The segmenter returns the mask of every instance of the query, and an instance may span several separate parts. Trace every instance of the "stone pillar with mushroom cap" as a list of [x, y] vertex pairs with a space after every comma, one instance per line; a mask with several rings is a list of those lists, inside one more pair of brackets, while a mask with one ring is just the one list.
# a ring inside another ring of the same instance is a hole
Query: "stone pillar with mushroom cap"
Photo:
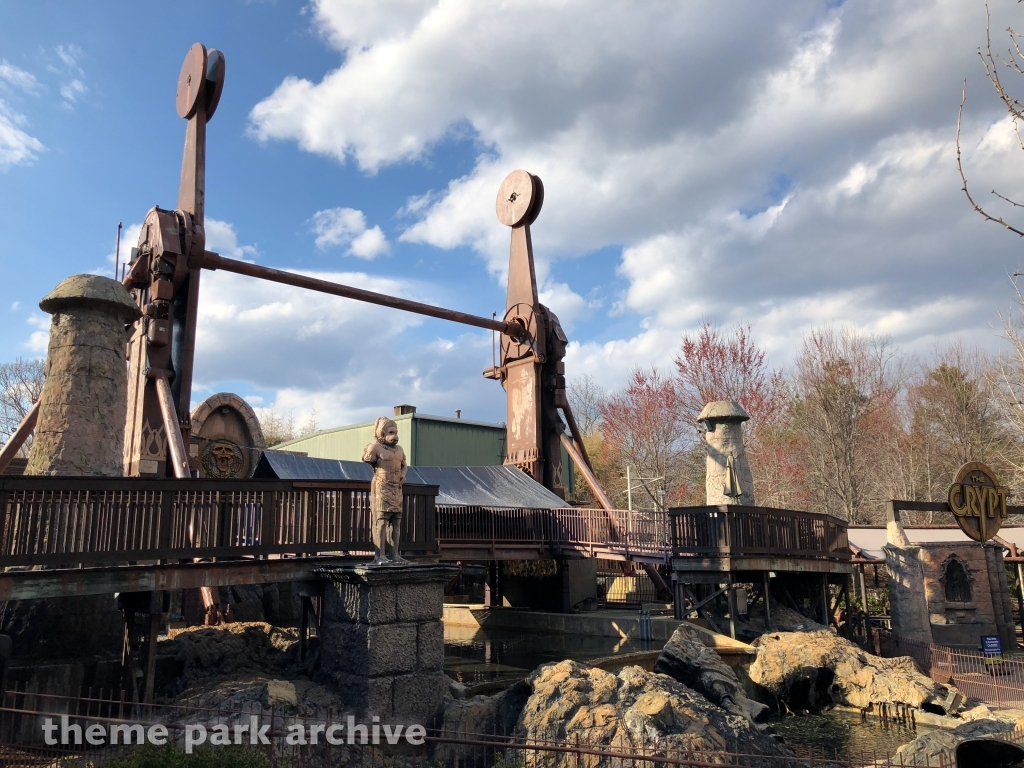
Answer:
[[698, 424], [704, 427], [702, 439], [707, 450], [706, 471], [706, 505], [755, 505], [752, 475], [745, 453], [742, 423], [750, 418], [740, 404], [734, 401], [715, 401], [705, 405], [697, 420]]
[[128, 335], [126, 324], [133, 323], [141, 313], [125, 288], [117, 280], [85, 274], [68, 277], [40, 302], [39, 307], [52, 315], [44, 384], [40, 400], [40, 410], [26, 475], [103, 476], [122, 476], [124, 428], [126, 419], [127, 375], [125, 352]]
[[[126, 344], [129, 335], [126, 327], [142, 314], [123, 285], [111, 279], [93, 275], [75, 275], [64, 280], [40, 302], [40, 308], [52, 315], [44, 385], [40, 399], [40, 409], [26, 474], [68, 476], [122, 476], [127, 387]], [[14, 640], [14, 652], [19, 665], [27, 666], [37, 660], [78, 659], [109, 653], [123, 644], [124, 626], [113, 594], [8, 601], [6, 605], [4, 628]], [[51, 692], [60, 695], [78, 695], [71, 675], [54, 682]]]

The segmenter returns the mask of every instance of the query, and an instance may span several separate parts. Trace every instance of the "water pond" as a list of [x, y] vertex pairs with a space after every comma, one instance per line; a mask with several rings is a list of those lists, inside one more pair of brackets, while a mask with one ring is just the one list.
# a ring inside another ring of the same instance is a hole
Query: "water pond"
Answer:
[[914, 739], [919, 733], [908, 726], [890, 722], [884, 724], [876, 718], [871, 717], [864, 721], [859, 714], [834, 710], [818, 715], [792, 716], [776, 720], [771, 723], [774, 730], [789, 744], [795, 747], [820, 749], [829, 755], [838, 753], [840, 755], [857, 754], [875, 755], [879, 758], [894, 754], [898, 747]]
[[445, 670], [455, 679], [468, 686], [504, 679], [514, 680], [523, 678], [542, 664], [569, 659], [581, 661], [622, 653], [651, 650], [655, 645], [648, 641], [577, 635], [521, 632], [495, 629], [483, 631], [459, 627], [445, 626]]

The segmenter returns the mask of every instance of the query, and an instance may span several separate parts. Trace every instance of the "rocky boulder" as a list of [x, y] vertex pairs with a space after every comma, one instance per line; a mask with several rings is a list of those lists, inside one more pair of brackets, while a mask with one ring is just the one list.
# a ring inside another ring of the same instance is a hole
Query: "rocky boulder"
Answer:
[[708, 647], [703, 641], [697, 631], [682, 625], [675, 631], [655, 663], [654, 672], [667, 675], [700, 694], [731, 714], [746, 718], [752, 723], [762, 723], [770, 713], [770, 707], [747, 698], [742, 684], [732, 668], [725, 663], [714, 649]]
[[897, 703], [941, 713], [948, 689], [920, 673], [911, 657], [881, 658], [867, 653], [849, 641], [826, 630], [809, 633], [776, 633], [764, 635], [753, 643], [759, 654], [749, 670], [751, 680], [775, 696], [783, 707], [791, 711], [818, 711], [839, 704], [865, 709], [883, 703], [893, 704]]
[[955, 765], [955, 753], [957, 745], [964, 740], [995, 736], [1013, 731], [1013, 724], [993, 719], [985, 719], [968, 722], [953, 729], [936, 729], [927, 731], [910, 742], [901, 746], [893, 757], [892, 763], [910, 765]]
[[[812, 632], [826, 629], [825, 626], [772, 599], [770, 606], [770, 630], [774, 632]], [[767, 627], [768, 619], [763, 601], [759, 601], [756, 605], [752, 606], [747, 617], [746, 628], [760, 634], [769, 631]]]
[[298, 661], [298, 630], [291, 628], [278, 628], [264, 622], [236, 622], [214, 627], [191, 627], [158, 644], [158, 674], [157, 685], [164, 695], [175, 696], [196, 682], [203, 683], [245, 672], [266, 673], [276, 671], [290, 671], [295, 669]]
[[[503, 693], [489, 702], [482, 697], [447, 703], [443, 729], [450, 733], [483, 733], [491, 723], [511, 723], [510, 705], [522, 703], [511, 732], [518, 738], [633, 752], [638, 748], [651, 748], [658, 754], [723, 751], [742, 752], [781, 757], [793, 756], [782, 742], [756, 729], [747, 718], [728, 713], [668, 675], [649, 673], [638, 667], [626, 667], [616, 674], [568, 660], [539, 667], [523, 682], [524, 689]], [[526, 765], [576, 766], [577, 756], [570, 754], [525, 752], [516, 756]], [[586, 756], [586, 766], [612, 765], [608, 758]], [[450, 762], [465, 755], [437, 754], [435, 758]], [[787, 761], [772, 761], [772, 766], [785, 766]]]

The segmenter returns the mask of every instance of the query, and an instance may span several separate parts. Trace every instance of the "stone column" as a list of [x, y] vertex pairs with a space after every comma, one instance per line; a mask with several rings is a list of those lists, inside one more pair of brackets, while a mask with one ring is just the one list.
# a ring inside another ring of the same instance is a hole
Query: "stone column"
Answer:
[[444, 584], [459, 572], [454, 565], [409, 565], [372, 567], [361, 565], [319, 569], [315, 573], [325, 581], [318, 680], [333, 686], [345, 702], [349, 713], [368, 722], [371, 716], [379, 716], [382, 723], [422, 724], [430, 727], [441, 712], [449, 687], [444, 671], [444, 633], [442, 621]]
[[929, 645], [933, 641], [929, 609], [925, 587], [924, 569], [921, 557], [921, 548], [917, 546], [902, 547], [890, 541], [883, 548], [887, 566], [892, 633], [905, 641]]
[[126, 415], [127, 375], [125, 352], [128, 335], [125, 326], [135, 321], [141, 313], [126, 289], [118, 281], [94, 275], [75, 275], [64, 280], [40, 302], [40, 308], [52, 315], [44, 386], [41, 394], [40, 411], [26, 473], [32, 475], [99, 476], [122, 476], [124, 431]]
[[[45, 381], [40, 400], [40, 411], [26, 473], [30, 475], [97, 476], [122, 476], [127, 387], [126, 344], [128, 336], [125, 326], [141, 315], [124, 286], [112, 279], [91, 275], [75, 275], [64, 280], [39, 303], [42, 310], [52, 314]], [[76, 658], [116, 652], [123, 640], [123, 623], [112, 594], [8, 602], [6, 625], [15, 641], [14, 648], [19, 658], [45, 657]], [[62, 692], [74, 695], [72, 681]]]
[[992, 599], [994, 618], [1003, 649], [1016, 649], [1016, 628], [1013, 621], [1009, 590], [1007, 581], [1003, 547], [987, 541], [983, 546]]
[[754, 505], [753, 481], [743, 442], [742, 423], [750, 418], [740, 404], [734, 401], [715, 401], [705, 405], [697, 420], [698, 424], [703, 424], [706, 428], [702, 438], [708, 453], [706, 463], [706, 505]]

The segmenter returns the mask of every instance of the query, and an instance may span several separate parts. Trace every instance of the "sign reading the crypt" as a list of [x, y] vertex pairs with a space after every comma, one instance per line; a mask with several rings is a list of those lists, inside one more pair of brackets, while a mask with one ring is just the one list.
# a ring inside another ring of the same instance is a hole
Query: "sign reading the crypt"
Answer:
[[999, 485], [993, 472], [982, 462], [969, 462], [961, 467], [948, 491], [948, 504], [959, 526], [967, 536], [976, 541], [985, 542], [998, 532], [1007, 513], [1007, 499], [1009, 495], [1009, 489]]

